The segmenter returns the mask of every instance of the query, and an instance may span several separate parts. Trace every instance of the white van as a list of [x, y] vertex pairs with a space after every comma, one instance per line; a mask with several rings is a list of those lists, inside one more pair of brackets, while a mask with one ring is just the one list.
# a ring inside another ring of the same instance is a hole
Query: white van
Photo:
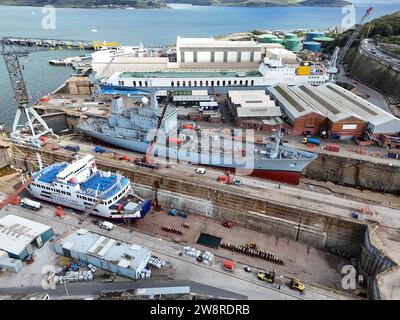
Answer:
[[109, 231], [113, 229], [114, 225], [110, 222], [106, 221], [104, 221], [99, 224], [100, 228], [105, 229]]

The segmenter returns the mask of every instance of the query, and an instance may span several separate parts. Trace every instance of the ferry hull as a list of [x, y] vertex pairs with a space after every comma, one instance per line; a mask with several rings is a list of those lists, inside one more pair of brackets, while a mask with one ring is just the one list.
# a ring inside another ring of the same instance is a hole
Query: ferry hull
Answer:
[[[140, 212], [140, 216], [134, 217], [127, 217], [119, 215], [103, 215], [105, 214], [96, 213], [90, 214], [90, 216], [103, 218], [108, 220], [117, 222], [128, 221], [135, 221], [141, 219], [145, 217], [149, 211], [147, 208], [145, 210], [141, 210]], [[58, 200], [40, 196], [41, 195], [34, 192], [33, 192], [28, 189], [29, 192], [31, 196], [42, 201], [52, 204], [60, 205], [61, 206], [69, 209], [73, 209], [77, 211], [81, 214], [85, 211], [81, 208], [72, 204], [67, 203], [64, 201], [58, 201]]]

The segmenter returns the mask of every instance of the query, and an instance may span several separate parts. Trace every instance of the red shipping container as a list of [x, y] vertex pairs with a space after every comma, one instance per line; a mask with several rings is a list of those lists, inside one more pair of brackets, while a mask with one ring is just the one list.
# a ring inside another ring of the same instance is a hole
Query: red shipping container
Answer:
[[326, 150], [328, 151], [335, 152], [339, 152], [340, 150], [340, 145], [334, 144], [327, 144], [326, 146]]

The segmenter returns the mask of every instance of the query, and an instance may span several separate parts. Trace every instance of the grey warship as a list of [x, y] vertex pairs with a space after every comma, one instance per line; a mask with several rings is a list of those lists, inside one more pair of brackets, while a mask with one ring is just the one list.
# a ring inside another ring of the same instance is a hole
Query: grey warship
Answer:
[[77, 128], [87, 135], [108, 144], [142, 153], [147, 153], [156, 133], [156, 142], [152, 151], [152, 155], [173, 161], [217, 167], [235, 171], [240, 174], [259, 176], [273, 180], [293, 184], [298, 184], [301, 171], [316, 158], [316, 154], [281, 145], [280, 133], [267, 143], [258, 143], [245, 138], [240, 134], [235, 134], [233, 130], [205, 129], [200, 129], [196, 125], [178, 124], [177, 113], [175, 106], [171, 105], [166, 106], [161, 114], [155, 94], [152, 94], [149, 104], [148, 98], [144, 97], [139, 105], [125, 107], [121, 97], [114, 99], [112, 103], [112, 109], [108, 119], [90, 118], [79, 124]]

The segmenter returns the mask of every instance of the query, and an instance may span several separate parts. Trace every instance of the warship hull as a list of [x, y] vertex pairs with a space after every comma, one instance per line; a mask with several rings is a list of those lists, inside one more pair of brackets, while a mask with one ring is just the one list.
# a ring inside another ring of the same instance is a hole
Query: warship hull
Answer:
[[[309, 158], [293, 159], [285, 159], [281, 158], [269, 159], [267, 158], [242, 161], [235, 161], [235, 159], [229, 158], [227, 159], [219, 155], [209, 155], [183, 150], [172, 147], [167, 148], [158, 146], [154, 150], [154, 155], [165, 158], [172, 162], [176, 161], [207, 166], [216, 167], [236, 172], [240, 174], [245, 174], [264, 178], [284, 183], [298, 184], [301, 172], [304, 168], [317, 157], [311, 153]], [[85, 125], [77, 127], [84, 133], [89, 136], [106, 143], [112, 145], [125, 149], [145, 154], [149, 146], [147, 142], [105, 134]]]

